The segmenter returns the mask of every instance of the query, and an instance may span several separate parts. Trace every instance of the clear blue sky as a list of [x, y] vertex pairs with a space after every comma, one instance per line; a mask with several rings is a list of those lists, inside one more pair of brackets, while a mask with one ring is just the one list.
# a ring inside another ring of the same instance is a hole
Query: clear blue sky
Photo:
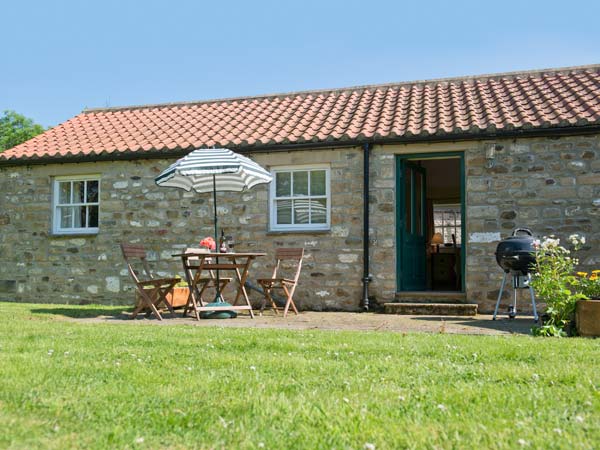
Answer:
[[297, 1], [137, 1], [2, 1], [0, 8], [0, 30], [3, 43], [0, 53], [0, 110], [13, 109], [46, 126], [53, 126], [79, 113], [83, 108], [196, 100], [401, 81], [595, 63], [600, 63], [600, 1], [434, 1]]

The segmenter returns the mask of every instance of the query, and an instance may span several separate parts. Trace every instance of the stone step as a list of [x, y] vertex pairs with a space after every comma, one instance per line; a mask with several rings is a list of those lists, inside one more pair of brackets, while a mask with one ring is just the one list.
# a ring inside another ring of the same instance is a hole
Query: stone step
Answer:
[[395, 293], [395, 302], [404, 303], [423, 303], [427, 304], [431, 303], [458, 304], [467, 303], [466, 295], [464, 292], [450, 291], [403, 291]]
[[477, 304], [470, 304], [462, 303], [458, 304], [454, 303], [393, 303], [384, 303], [384, 313], [388, 314], [409, 315], [428, 315], [451, 316], [473, 316], [477, 315]]

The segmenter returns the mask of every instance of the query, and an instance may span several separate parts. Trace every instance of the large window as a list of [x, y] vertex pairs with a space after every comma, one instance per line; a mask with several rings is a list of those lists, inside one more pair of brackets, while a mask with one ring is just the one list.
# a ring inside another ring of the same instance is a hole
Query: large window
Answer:
[[438, 205], [434, 205], [433, 209], [434, 223], [434, 229], [435, 233], [441, 233], [445, 243], [452, 243], [452, 235], [456, 236], [456, 243], [461, 244], [461, 204], [440, 204]]
[[330, 228], [330, 193], [329, 184], [330, 172], [328, 166], [296, 166], [277, 168], [273, 170], [274, 180], [270, 186], [270, 230], [326, 230]]
[[99, 203], [99, 175], [93, 176], [65, 177], [57, 177], [54, 181], [53, 232], [57, 234], [75, 234], [98, 233]]

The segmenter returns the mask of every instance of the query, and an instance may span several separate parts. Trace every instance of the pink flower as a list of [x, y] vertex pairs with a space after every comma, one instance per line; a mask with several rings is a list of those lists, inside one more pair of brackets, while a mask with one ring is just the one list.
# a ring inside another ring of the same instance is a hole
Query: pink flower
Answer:
[[216, 248], [216, 244], [213, 238], [211, 237], [206, 237], [200, 241], [200, 246], [214, 251]]

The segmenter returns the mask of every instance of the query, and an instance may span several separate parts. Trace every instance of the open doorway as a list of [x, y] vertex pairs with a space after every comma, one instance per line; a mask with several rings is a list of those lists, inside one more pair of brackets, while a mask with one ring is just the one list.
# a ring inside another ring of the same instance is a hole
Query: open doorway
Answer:
[[397, 156], [397, 269], [398, 291], [427, 291], [450, 292], [463, 291], [464, 279], [464, 167], [462, 154], [417, 155]]

